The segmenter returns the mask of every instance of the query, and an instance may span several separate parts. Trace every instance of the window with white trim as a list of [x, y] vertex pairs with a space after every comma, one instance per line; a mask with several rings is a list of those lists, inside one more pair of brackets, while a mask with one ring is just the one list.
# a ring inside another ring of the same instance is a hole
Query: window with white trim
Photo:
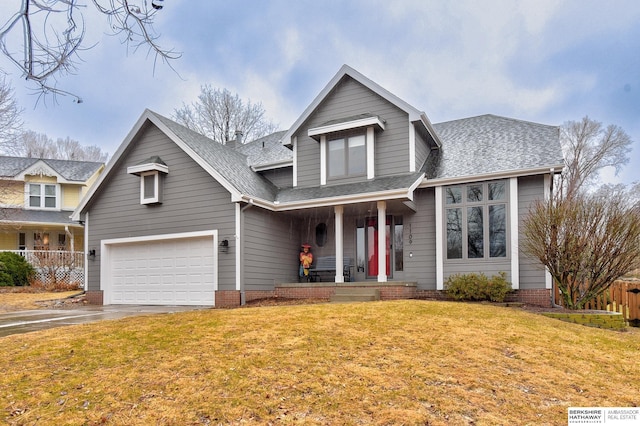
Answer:
[[327, 122], [322, 125], [308, 129], [308, 135], [320, 143], [320, 185], [326, 185], [328, 180], [336, 180], [354, 177], [365, 177], [372, 180], [375, 176], [374, 163], [374, 145], [376, 132], [385, 130], [385, 122], [381, 117], [367, 113]]
[[140, 182], [140, 203], [144, 205], [158, 204], [162, 203], [164, 177], [168, 172], [168, 166], [158, 157], [154, 157], [137, 165], [128, 167], [127, 173], [139, 176]]
[[58, 185], [52, 184], [28, 183], [28, 208], [35, 209], [58, 209]]
[[157, 171], [150, 171], [148, 172], [144, 172], [140, 174], [140, 186], [141, 198], [140, 200], [141, 204], [152, 204], [161, 202], [161, 174]]
[[366, 137], [364, 133], [337, 138], [328, 139], [327, 144], [327, 175], [329, 179], [334, 178], [361, 176], [366, 174]]
[[506, 181], [488, 182], [446, 187], [444, 191], [445, 195], [446, 245], [446, 256], [448, 260], [461, 259], [503, 258], [507, 257], [507, 214]]

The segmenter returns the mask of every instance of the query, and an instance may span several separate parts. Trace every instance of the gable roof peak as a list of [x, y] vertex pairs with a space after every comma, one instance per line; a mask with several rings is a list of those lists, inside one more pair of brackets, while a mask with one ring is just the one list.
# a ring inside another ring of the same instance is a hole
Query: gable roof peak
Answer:
[[410, 122], [420, 125], [423, 129], [431, 135], [437, 145], [440, 146], [440, 141], [429, 120], [424, 112], [419, 110], [398, 97], [345, 63], [304, 111], [284, 135], [281, 142], [283, 145], [292, 146], [292, 137], [299, 128], [316, 109], [320, 104], [331, 92], [338, 83], [346, 76], [348, 76], [404, 111], [408, 114]]

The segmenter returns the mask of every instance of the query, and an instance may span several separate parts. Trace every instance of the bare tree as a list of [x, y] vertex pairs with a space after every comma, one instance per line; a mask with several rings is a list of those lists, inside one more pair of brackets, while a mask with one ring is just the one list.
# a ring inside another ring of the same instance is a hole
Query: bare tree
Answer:
[[629, 188], [625, 185], [601, 185], [596, 187], [601, 169], [613, 167], [617, 174], [627, 162], [632, 142], [629, 136], [618, 126], [610, 125], [604, 128], [601, 123], [585, 117], [580, 122], [568, 121], [562, 128], [561, 141], [565, 158], [565, 167], [560, 178], [559, 188], [549, 200], [535, 202], [523, 226], [524, 239], [520, 246], [526, 253], [540, 261], [552, 275], [555, 285], [561, 292], [564, 306], [577, 309], [603, 292], [617, 279], [640, 265], [640, 188], [637, 183]]
[[3, 77], [0, 81], [0, 151], [10, 151], [14, 149], [17, 143], [18, 138], [21, 132], [22, 124], [21, 116], [22, 111], [18, 106], [13, 94], [13, 90]]
[[[83, 14], [84, 5], [78, 0], [20, 0], [15, 11], [0, 28], [0, 50], [21, 72], [25, 79], [35, 83], [43, 95], [49, 93], [75, 96], [77, 102], [82, 102], [79, 97], [56, 87], [56, 77], [75, 72], [79, 52], [92, 46], [84, 45], [86, 29]], [[91, 0], [93, 7], [107, 18], [108, 25], [113, 34], [122, 37], [123, 43], [135, 50], [144, 46], [156, 59], [167, 63], [173, 59], [180, 58], [180, 54], [161, 48], [158, 43], [158, 37], [152, 28], [156, 12], [162, 8], [163, 0], [151, 0], [150, 4], [146, 1], [112, 0]]]
[[630, 204], [627, 198], [621, 196], [612, 198], [596, 194], [577, 193], [569, 197], [557, 196], [550, 200], [536, 202], [524, 224], [523, 232], [525, 237], [521, 244], [522, 250], [538, 260], [547, 268], [560, 292], [564, 306], [573, 309], [581, 309], [588, 302], [602, 293], [617, 279], [632, 270], [640, 267], [640, 211], [637, 204]]
[[561, 130], [561, 142], [565, 159], [565, 168], [562, 174], [561, 183], [561, 188], [566, 196], [582, 191], [595, 182], [601, 170], [607, 167], [613, 167], [617, 174], [629, 160], [628, 155], [631, 150], [632, 141], [623, 129], [614, 125], [610, 125], [604, 128], [602, 124], [585, 116], [580, 122], [570, 121], [564, 124]]
[[11, 154], [24, 157], [85, 161], [106, 162], [109, 155], [96, 146], [83, 146], [78, 142], [68, 137], [64, 139], [59, 138], [55, 141], [46, 135], [32, 131], [27, 131], [22, 134], [21, 142], [16, 149]]
[[183, 107], [174, 111], [174, 119], [185, 126], [222, 144], [236, 139], [236, 131], [242, 132], [242, 142], [244, 143], [272, 133], [278, 130], [278, 126], [267, 119], [261, 103], [255, 104], [250, 101], [243, 102], [237, 94], [233, 95], [226, 89], [216, 89], [208, 85], [203, 85], [198, 100], [190, 106], [183, 103]]

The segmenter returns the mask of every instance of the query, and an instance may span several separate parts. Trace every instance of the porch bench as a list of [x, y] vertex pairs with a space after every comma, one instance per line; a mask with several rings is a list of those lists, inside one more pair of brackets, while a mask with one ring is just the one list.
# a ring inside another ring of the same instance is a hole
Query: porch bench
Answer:
[[[311, 282], [321, 282], [322, 275], [328, 275], [332, 272], [335, 277], [336, 270], [336, 256], [326, 256], [322, 257], [318, 257], [314, 262], [309, 271]], [[353, 265], [352, 258], [348, 257], [343, 257], [343, 275], [346, 283], [351, 280], [351, 270]]]

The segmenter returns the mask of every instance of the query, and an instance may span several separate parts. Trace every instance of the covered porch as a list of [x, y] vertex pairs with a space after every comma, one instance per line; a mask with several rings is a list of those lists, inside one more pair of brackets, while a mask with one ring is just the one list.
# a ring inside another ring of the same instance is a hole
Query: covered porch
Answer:
[[405, 272], [405, 245], [410, 243], [413, 237], [410, 230], [411, 217], [416, 213], [415, 203], [407, 200], [382, 200], [369, 202], [320, 207], [287, 213], [298, 223], [300, 244], [309, 244], [314, 258], [309, 277], [300, 279], [314, 287], [346, 284], [350, 286], [367, 286], [378, 283], [402, 283], [406, 279]]

